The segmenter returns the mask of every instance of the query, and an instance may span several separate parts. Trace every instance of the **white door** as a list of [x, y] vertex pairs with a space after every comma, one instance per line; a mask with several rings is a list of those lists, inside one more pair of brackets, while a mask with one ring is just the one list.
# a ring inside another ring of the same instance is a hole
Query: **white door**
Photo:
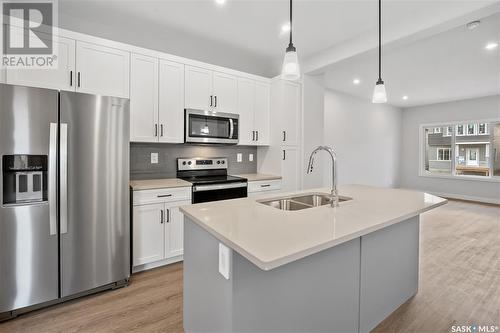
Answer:
[[170, 258], [184, 254], [183, 253], [183, 234], [184, 216], [180, 211], [178, 207], [191, 204], [191, 201], [183, 201], [181, 202], [175, 202], [171, 204], [165, 204], [166, 211], [165, 236], [165, 258]]
[[77, 91], [94, 94], [118, 97], [129, 98], [129, 73], [130, 53], [126, 51], [94, 44], [77, 41], [76, 52], [76, 63], [77, 75], [76, 79], [77, 87]]
[[300, 85], [294, 82], [284, 81], [283, 84], [283, 107], [281, 116], [282, 124], [282, 140], [284, 145], [299, 145], [299, 128], [300, 120], [301, 98], [301, 92]]
[[214, 104], [214, 97], [212, 91], [212, 71], [196, 67], [189, 66], [185, 66], [185, 109], [211, 110]]
[[239, 78], [238, 81], [238, 103], [239, 125], [239, 145], [256, 145], [256, 135], [254, 127], [254, 116], [255, 94], [255, 81], [247, 79]]
[[136, 206], [133, 207], [133, 266], [149, 263], [164, 259], [164, 224], [162, 220], [162, 212], [164, 208], [164, 203], [152, 204]]
[[[31, 70], [25, 69], [12, 69], [6, 70], [6, 83], [27, 86], [70, 91], [74, 91], [76, 86], [75, 57], [75, 40], [63, 37], [59, 37], [53, 41], [57, 42], [57, 68], [53, 69], [35, 69]], [[41, 39], [44, 40], [43, 36]]]
[[479, 164], [479, 148], [467, 148], [466, 151], [466, 160], [467, 166], [478, 166]]
[[213, 83], [214, 105], [214, 111], [220, 112], [231, 113], [236, 113], [238, 106], [238, 81], [237, 77], [223, 73], [213, 72]]
[[158, 59], [138, 54], [131, 54], [130, 85], [130, 141], [135, 142], [158, 142], [158, 136]]
[[258, 145], [269, 145], [270, 141], [270, 85], [266, 83], [256, 82], [255, 98], [254, 119], [254, 126], [257, 133], [256, 138]]
[[159, 142], [184, 143], [184, 65], [179, 63], [172, 62], [160, 59], [159, 92], [159, 115], [160, 133]]
[[282, 190], [285, 191], [292, 191], [300, 189], [300, 159], [298, 154], [299, 150], [294, 147], [282, 147], [281, 154], [282, 154], [281, 159]]

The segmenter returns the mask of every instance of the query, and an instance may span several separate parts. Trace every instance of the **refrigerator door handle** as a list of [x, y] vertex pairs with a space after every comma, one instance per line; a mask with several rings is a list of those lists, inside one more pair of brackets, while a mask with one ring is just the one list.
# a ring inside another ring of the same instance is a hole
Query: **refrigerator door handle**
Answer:
[[49, 223], [50, 235], [57, 235], [57, 141], [58, 123], [50, 123], [49, 138], [49, 167], [48, 165], [49, 172], [48, 179], [49, 177], [48, 188], [49, 214], [50, 225]]
[[67, 233], [68, 229], [68, 197], [67, 199], [68, 191], [68, 127], [66, 123], [61, 123], [60, 126], [60, 233], [63, 234]]

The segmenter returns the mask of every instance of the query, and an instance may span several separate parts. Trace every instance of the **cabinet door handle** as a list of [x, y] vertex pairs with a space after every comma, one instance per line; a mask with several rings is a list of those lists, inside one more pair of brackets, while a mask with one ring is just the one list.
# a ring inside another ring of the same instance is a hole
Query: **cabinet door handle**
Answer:
[[157, 137], [158, 135], [158, 126], [156, 123], [155, 125], [154, 134], [155, 132], [154, 136]]
[[214, 107], [217, 107], [217, 96], [214, 96], [215, 103]]
[[283, 141], [286, 141], [286, 131], [283, 131]]
[[260, 140], [259, 139], [259, 133], [260, 132], [256, 131], [256, 141]]
[[210, 95], [210, 107], [214, 106], [213, 105], [213, 95]]
[[163, 124], [161, 124], [160, 127], [160, 136], [163, 137]]
[[167, 194], [165, 195], [157, 195], [157, 198], [161, 198], [170, 197], [173, 195], [171, 194]]
[[286, 152], [287, 151], [283, 150], [283, 160], [286, 160]]
[[268, 184], [264, 184], [260, 186], [262, 188], [269, 187], [272, 185]]
[[167, 215], [167, 219], [166, 222], [169, 223], [170, 221], [170, 209], [167, 209], [167, 213], [166, 217]]
[[78, 80], [77, 85], [79, 87], [81, 87], [81, 74], [79, 71], [78, 73], [77, 82]]
[[70, 87], [73, 86], [73, 71], [70, 71]]
[[164, 212], [162, 209], [160, 212], [160, 223], [163, 224], [164, 220]]

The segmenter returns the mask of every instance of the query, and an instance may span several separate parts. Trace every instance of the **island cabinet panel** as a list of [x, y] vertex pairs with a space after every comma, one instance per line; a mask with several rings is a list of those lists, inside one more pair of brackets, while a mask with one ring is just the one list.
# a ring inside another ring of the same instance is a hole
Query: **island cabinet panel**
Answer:
[[268, 271], [262, 270], [235, 251], [231, 251], [229, 279], [225, 279], [218, 271], [219, 241], [187, 217], [185, 219], [184, 270], [184, 328], [186, 333], [195, 332], [358, 332], [360, 259], [360, 238], [356, 239], [296, 261]]
[[361, 271], [360, 324], [360, 332], [369, 332], [407, 300], [418, 292], [419, 240], [419, 216], [366, 235], [361, 237]]

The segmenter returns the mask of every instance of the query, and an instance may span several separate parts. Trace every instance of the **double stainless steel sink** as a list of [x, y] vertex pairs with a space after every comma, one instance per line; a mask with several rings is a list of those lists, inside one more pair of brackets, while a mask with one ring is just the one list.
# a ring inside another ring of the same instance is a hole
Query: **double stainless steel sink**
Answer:
[[[311, 193], [309, 194], [303, 194], [299, 196], [292, 196], [277, 198], [262, 200], [258, 201], [259, 203], [273, 207], [281, 210], [292, 211], [300, 210], [305, 209], [327, 205], [331, 204], [332, 200], [331, 196], [329, 194], [319, 193]], [[347, 201], [352, 199], [352, 198], [340, 196], [339, 198], [339, 202]]]

